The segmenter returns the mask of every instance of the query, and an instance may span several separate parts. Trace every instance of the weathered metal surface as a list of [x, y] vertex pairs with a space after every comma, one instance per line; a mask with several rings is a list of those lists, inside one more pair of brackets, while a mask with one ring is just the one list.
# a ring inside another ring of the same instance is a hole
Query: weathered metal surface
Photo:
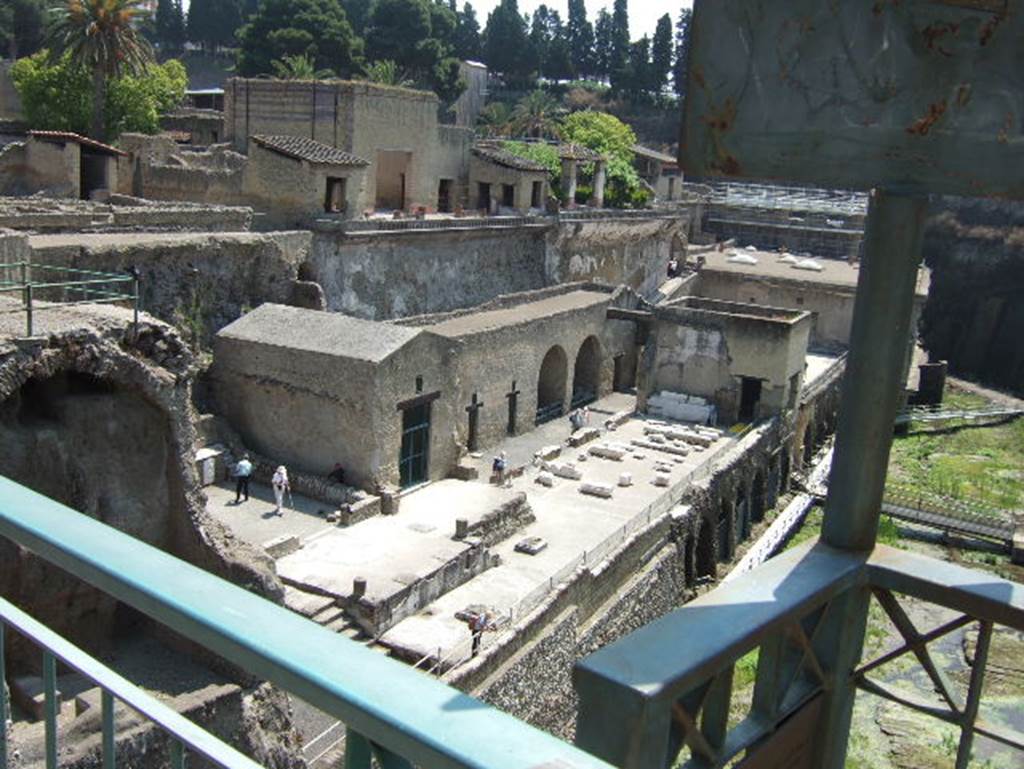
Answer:
[[847, 0], [832, 3], [821, 0], [697, 0], [693, 19], [687, 103], [681, 142], [685, 172], [690, 176], [780, 179], [864, 190], [879, 186], [916, 192], [1024, 198], [1024, 24], [1021, 1]]

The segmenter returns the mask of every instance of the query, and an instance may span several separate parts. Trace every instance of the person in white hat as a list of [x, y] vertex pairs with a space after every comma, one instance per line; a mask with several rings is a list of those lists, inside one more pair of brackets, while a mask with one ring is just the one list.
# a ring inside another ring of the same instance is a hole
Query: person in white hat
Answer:
[[283, 516], [282, 509], [286, 492], [290, 491], [290, 487], [287, 469], [283, 466], [278, 466], [272, 478], [272, 486], [276, 503], [275, 513]]

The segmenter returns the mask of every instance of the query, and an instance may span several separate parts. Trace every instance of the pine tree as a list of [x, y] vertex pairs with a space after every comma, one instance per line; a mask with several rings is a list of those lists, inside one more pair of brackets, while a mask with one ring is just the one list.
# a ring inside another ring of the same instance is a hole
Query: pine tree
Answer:
[[530, 85], [531, 57], [522, 55], [528, 51], [529, 41], [526, 19], [519, 12], [517, 0], [501, 0], [498, 6], [489, 14], [483, 35], [483, 47], [484, 61], [490, 69], [505, 76], [507, 83], [514, 86]]
[[176, 51], [181, 49], [185, 41], [185, 23], [181, 0], [158, 0], [155, 18], [155, 26], [156, 40], [165, 50]]
[[653, 90], [652, 68], [650, 55], [651, 49], [650, 38], [646, 35], [630, 45], [628, 61], [622, 81], [621, 88], [631, 95], [631, 99], [638, 100]]
[[205, 49], [213, 51], [218, 47], [229, 47], [235, 45], [235, 35], [242, 23], [242, 5], [236, 0], [191, 0], [188, 15], [188, 38], [192, 41], [201, 43]]
[[455, 37], [455, 55], [461, 59], [478, 60], [481, 56], [481, 42], [480, 29], [475, 10], [470, 3], [466, 2], [462, 10], [458, 15]]
[[612, 17], [603, 7], [597, 14], [595, 26], [594, 64], [594, 75], [601, 79], [607, 79], [610, 75], [612, 56], [612, 42], [613, 30]]
[[690, 25], [692, 18], [692, 10], [688, 8], [683, 8], [680, 13], [676, 27], [675, 38], [675, 60], [673, 70], [673, 77], [675, 92], [681, 99], [685, 97], [686, 92]]
[[630, 41], [627, 0], [615, 0], [612, 15], [611, 53], [609, 65], [609, 74], [612, 87], [616, 89], [626, 87], [625, 81], [629, 77], [626, 71], [629, 65], [630, 53]]
[[660, 95], [666, 84], [672, 68], [673, 56], [672, 21], [669, 14], [665, 14], [658, 21], [652, 44], [651, 59], [651, 89], [656, 95]]
[[568, 18], [566, 28], [566, 37], [570, 52], [572, 74], [576, 77], [586, 78], [594, 75], [595, 65], [594, 57], [595, 35], [594, 29], [588, 19], [584, 0], [569, 0], [568, 7]]

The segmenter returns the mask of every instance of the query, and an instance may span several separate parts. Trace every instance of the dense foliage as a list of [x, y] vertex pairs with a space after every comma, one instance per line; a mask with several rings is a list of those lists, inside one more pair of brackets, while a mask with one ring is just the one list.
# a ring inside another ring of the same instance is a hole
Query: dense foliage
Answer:
[[[11, 74], [28, 121], [35, 128], [45, 130], [66, 130], [84, 134], [89, 133], [92, 116], [93, 98], [90, 70], [74, 63], [69, 52], [56, 61], [51, 61], [48, 52], [44, 50], [30, 57], [20, 59], [12, 67]], [[114, 136], [123, 132], [157, 133], [159, 129], [159, 116], [175, 108], [183, 100], [187, 81], [185, 67], [175, 59], [159, 65], [150, 65], [144, 74], [115, 77], [109, 81], [102, 112], [107, 136]]]

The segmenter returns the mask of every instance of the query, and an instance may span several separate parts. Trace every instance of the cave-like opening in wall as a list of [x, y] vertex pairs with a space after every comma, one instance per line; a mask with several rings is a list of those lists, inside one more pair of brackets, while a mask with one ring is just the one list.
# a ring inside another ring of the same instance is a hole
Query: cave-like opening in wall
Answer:
[[766, 505], [765, 476], [763, 470], [759, 469], [755, 475], [752, 487], [750, 518], [755, 522], [762, 522], [766, 509]]
[[737, 541], [744, 541], [748, 539], [751, 531], [751, 515], [750, 506], [745, 487], [741, 484], [737, 491], [736, 501], [735, 505]]
[[696, 557], [696, 568], [697, 578], [713, 578], [716, 573], [716, 560], [714, 530], [713, 525], [707, 521], [703, 521], [697, 534]]
[[567, 375], [567, 355], [561, 346], [556, 345], [548, 350], [542, 362], [538, 377], [536, 423], [540, 424], [559, 417], [564, 413]]
[[726, 562], [732, 559], [734, 551], [733, 534], [734, 530], [734, 509], [732, 503], [724, 499], [721, 504], [717, 528], [718, 558], [719, 562]]
[[577, 408], [591, 403], [597, 399], [600, 377], [602, 352], [600, 343], [596, 336], [588, 336], [580, 347], [575, 361], [573, 378], [572, 407]]

